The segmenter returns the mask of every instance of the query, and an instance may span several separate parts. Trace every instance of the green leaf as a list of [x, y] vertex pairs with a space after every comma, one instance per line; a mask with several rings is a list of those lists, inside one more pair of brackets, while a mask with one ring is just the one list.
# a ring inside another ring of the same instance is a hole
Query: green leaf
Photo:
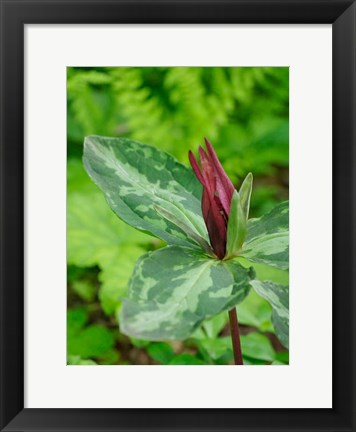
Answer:
[[272, 309], [270, 305], [267, 301], [252, 290], [251, 290], [249, 294], [245, 300], [236, 307], [238, 319], [239, 323], [244, 325], [251, 326], [255, 327], [262, 331], [273, 331], [273, 326], [271, 320], [271, 315]]
[[284, 364], [289, 364], [289, 352], [287, 351], [280, 351], [276, 353], [276, 360]]
[[281, 270], [274, 267], [269, 266], [265, 264], [258, 263], [254, 263], [242, 257], [237, 257], [238, 260], [244, 267], [249, 268], [252, 264], [254, 270], [256, 274], [256, 279], [263, 280], [269, 280], [286, 286], [289, 282], [289, 274], [288, 270]]
[[256, 332], [252, 332], [245, 336], [241, 336], [241, 348], [243, 356], [250, 357], [256, 359], [268, 361], [272, 361], [276, 358], [276, 354], [270, 341], [267, 336]]
[[117, 364], [120, 357], [119, 353], [115, 349], [111, 349], [107, 351], [99, 357], [100, 363], [102, 365], [108, 365]]
[[206, 364], [203, 361], [196, 357], [192, 355], [183, 353], [179, 355], [172, 359], [169, 365], [202, 365]]
[[120, 297], [126, 293], [126, 287], [137, 259], [146, 251], [145, 246], [150, 238], [128, 226], [117, 218], [110, 209], [101, 193], [86, 174], [80, 161], [72, 161], [68, 166], [68, 180], [71, 184], [67, 200], [67, 263], [82, 267], [90, 267], [98, 265], [101, 270], [99, 277], [101, 284], [99, 292], [99, 298], [105, 313], [112, 314], [119, 302]]
[[138, 348], [144, 348], [149, 346], [150, 344], [150, 342], [146, 340], [142, 340], [131, 337], [130, 340], [133, 345], [134, 346]]
[[86, 327], [77, 333], [68, 334], [67, 345], [67, 350], [69, 355], [77, 355], [82, 358], [99, 357], [106, 354], [114, 345], [114, 338], [111, 332], [105, 327], [98, 325], [91, 325]]
[[217, 360], [224, 356], [226, 358], [227, 362], [233, 359], [232, 343], [230, 337], [224, 337], [220, 338], [214, 338], [212, 339], [208, 338], [201, 340], [197, 341], [197, 345], [202, 354], [207, 354], [209, 358], [213, 360]]
[[152, 358], [158, 362], [163, 364], [167, 364], [175, 357], [175, 353], [172, 347], [172, 346], [167, 343], [163, 342], [154, 342], [156, 343], [152, 343], [147, 347], [147, 351], [151, 358]]
[[256, 292], [270, 303], [272, 307], [272, 321], [277, 335], [282, 344], [288, 347], [289, 345], [289, 287], [267, 281], [254, 280], [250, 282]]
[[242, 208], [239, 193], [235, 190], [232, 198], [229, 217], [228, 221], [227, 232], [227, 238], [226, 253], [227, 259], [238, 255], [243, 244], [245, 240], [246, 234], [246, 217], [244, 212]]
[[174, 246], [170, 246], [153, 252], [149, 252], [138, 260], [128, 286], [129, 299], [124, 299], [120, 314], [120, 326], [122, 333], [142, 339], [156, 340], [179, 339], [184, 339], [190, 336], [204, 320], [232, 307], [243, 300], [249, 292], [249, 282], [252, 276], [250, 269], [246, 270], [236, 261], [222, 261], [213, 259], [191, 249]]
[[114, 337], [111, 331], [104, 327], [96, 324], [86, 326], [89, 317], [86, 309], [82, 308], [76, 308], [67, 310], [67, 351], [69, 364], [94, 364], [92, 363], [83, 362], [82, 360], [94, 357], [105, 357], [111, 352], [114, 345]]
[[210, 255], [215, 256], [210, 245], [205, 239], [198, 234], [187, 224], [183, 221], [179, 219], [173, 214], [166, 210], [160, 206], [154, 204], [154, 209], [164, 218], [180, 227], [190, 238], [200, 245], [203, 250]]
[[280, 269], [285, 270], [289, 268], [289, 208], [288, 201], [278, 205], [269, 213], [258, 219], [252, 219], [248, 221], [246, 240], [240, 255], [251, 261], [263, 263]]
[[[121, 302], [121, 298], [127, 293], [127, 285], [136, 261], [145, 251], [140, 245], [127, 243], [125, 242], [115, 248], [107, 249], [107, 254], [100, 259], [99, 264], [102, 269], [99, 275], [99, 278], [101, 285], [99, 292], [99, 299], [104, 312], [109, 315], [113, 313]], [[130, 241], [130, 236], [128, 236], [127, 241]]]
[[81, 357], [79, 356], [68, 356], [67, 359], [67, 364], [70, 365], [97, 365], [97, 363], [92, 360], [88, 359], [81, 359]]
[[68, 333], [74, 333], [80, 330], [86, 323], [88, 319], [88, 312], [83, 308], [76, 308], [74, 309], [69, 309], [67, 312], [67, 329]]
[[208, 242], [207, 231], [201, 213], [201, 186], [191, 170], [166, 153], [156, 148], [125, 138], [108, 138], [96, 136], [90, 136], [85, 139], [83, 160], [85, 168], [92, 179], [104, 193], [111, 208], [123, 221], [142, 231], [148, 232], [160, 238], [168, 243], [199, 248], [195, 241], [174, 221], [162, 217], [153, 206], [159, 206], [183, 222]]
[[247, 222], [248, 218], [250, 205], [250, 201], [252, 190], [253, 181], [253, 177], [252, 173], [248, 173], [241, 186], [239, 192], [240, 197], [240, 201], [243, 212], [244, 213], [246, 222]]
[[275, 361], [274, 361], [270, 364], [273, 365], [281, 365], [285, 366], [288, 364], [279, 361], [277, 360]]
[[222, 313], [217, 315], [210, 319], [205, 321], [202, 326], [205, 330], [206, 334], [209, 338], [214, 338], [218, 336], [229, 320], [228, 316], [229, 315], [225, 312]]
[[[240, 336], [242, 353], [244, 357], [257, 360], [268, 361], [272, 361], [276, 359], [276, 354], [270, 341], [266, 335], [255, 332]], [[233, 359], [233, 355], [231, 337], [221, 337], [223, 338], [198, 340], [197, 344], [200, 350], [205, 350], [212, 360], [217, 360], [224, 357], [227, 362]]]
[[96, 291], [94, 286], [88, 281], [84, 280], [74, 280], [72, 284], [73, 291], [82, 299], [87, 302], [91, 302], [94, 300]]

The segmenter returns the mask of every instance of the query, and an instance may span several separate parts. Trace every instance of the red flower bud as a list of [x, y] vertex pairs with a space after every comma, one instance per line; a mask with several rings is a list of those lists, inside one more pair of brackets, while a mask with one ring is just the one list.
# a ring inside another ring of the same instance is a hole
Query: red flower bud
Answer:
[[232, 197], [235, 189], [231, 181], [225, 172], [210, 142], [205, 138], [207, 153], [201, 146], [199, 149], [201, 168], [190, 150], [189, 153], [189, 159], [194, 172], [203, 187], [202, 202], [202, 213], [208, 232], [212, 249], [219, 258], [224, 259], [226, 252], [226, 243], [227, 225], [229, 216]]

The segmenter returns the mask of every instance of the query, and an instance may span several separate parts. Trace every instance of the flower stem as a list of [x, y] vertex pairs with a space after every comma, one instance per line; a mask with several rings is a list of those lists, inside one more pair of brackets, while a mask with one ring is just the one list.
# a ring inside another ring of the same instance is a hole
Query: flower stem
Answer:
[[229, 314], [230, 326], [231, 335], [233, 350], [234, 355], [235, 365], [243, 365], [243, 361], [241, 348], [240, 337], [239, 326], [237, 317], [236, 308], [232, 308], [234, 309], [229, 310]]

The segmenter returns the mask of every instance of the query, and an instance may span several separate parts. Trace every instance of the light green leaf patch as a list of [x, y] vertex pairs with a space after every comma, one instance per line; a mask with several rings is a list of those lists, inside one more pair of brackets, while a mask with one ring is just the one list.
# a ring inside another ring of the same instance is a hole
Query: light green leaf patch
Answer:
[[126, 293], [126, 287], [136, 261], [145, 251], [145, 247], [151, 238], [128, 226], [118, 219], [108, 206], [102, 194], [90, 180], [84, 170], [80, 161], [72, 161], [68, 166], [68, 176], [71, 180], [67, 201], [67, 263], [82, 267], [90, 267], [98, 265], [100, 269], [99, 278], [101, 285], [99, 291], [99, 297], [105, 313], [112, 314], [119, 302], [119, 298]]
[[175, 246], [170, 246], [153, 252], [149, 252], [138, 260], [128, 286], [128, 298], [123, 300], [119, 321], [121, 331], [129, 336], [151, 340], [186, 339], [195, 331], [204, 320], [231, 308], [242, 301], [248, 293], [250, 288], [249, 281], [253, 277], [251, 269], [245, 269], [236, 261], [224, 261], [216, 260], [191, 249]]
[[[175, 220], [180, 220], [199, 236], [208, 241], [207, 232], [201, 213], [201, 186], [191, 170], [180, 163], [170, 155], [156, 148], [125, 138], [110, 138], [95, 136], [90, 136], [85, 139], [83, 160], [85, 168], [92, 179], [103, 192], [112, 210], [124, 221], [130, 225], [142, 231], [148, 232], [171, 244], [201, 248], [197, 243]], [[168, 218], [162, 216], [162, 210], [172, 216]]]
[[246, 241], [240, 254], [242, 256], [253, 262], [257, 262], [261, 263], [284, 270], [289, 269], [289, 206], [288, 202], [283, 202], [275, 207], [271, 212], [258, 219], [252, 219], [248, 221], [247, 230]]
[[250, 282], [252, 286], [257, 293], [271, 304], [272, 308], [272, 322], [278, 337], [282, 344], [287, 347], [289, 346], [289, 287], [274, 283], [270, 281], [264, 281], [254, 280]]

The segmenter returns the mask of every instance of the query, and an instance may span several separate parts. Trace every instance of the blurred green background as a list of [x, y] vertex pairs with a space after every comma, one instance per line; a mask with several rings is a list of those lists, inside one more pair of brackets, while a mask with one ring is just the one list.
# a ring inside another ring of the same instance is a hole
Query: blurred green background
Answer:
[[[139, 232], [123, 223], [113, 214], [99, 190], [86, 175], [81, 162], [84, 137], [91, 134], [110, 136], [123, 136], [156, 146], [172, 154], [182, 162], [188, 165], [188, 149], [196, 153], [205, 136], [211, 141], [225, 169], [237, 188], [250, 170], [254, 175], [254, 187], [252, 196], [250, 217], [259, 217], [279, 202], [288, 199], [289, 127], [289, 68], [224, 68], [220, 67], [186, 68], [179, 67], [83, 68], [67, 68], [67, 135], [68, 153], [67, 176], [67, 275], [68, 284], [67, 343], [68, 365], [103, 364], [230, 364], [233, 358], [226, 312], [208, 321], [188, 340], [169, 342], [148, 342], [130, 338], [120, 333], [117, 312], [120, 307], [120, 298], [125, 295], [127, 283], [137, 258], [147, 251], [162, 247], [164, 242]], [[288, 354], [273, 334], [270, 305], [252, 292], [237, 309], [242, 335], [241, 341], [245, 364], [288, 364]], [[255, 269], [260, 277], [288, 284], [288, 273], [259, 265]]]

